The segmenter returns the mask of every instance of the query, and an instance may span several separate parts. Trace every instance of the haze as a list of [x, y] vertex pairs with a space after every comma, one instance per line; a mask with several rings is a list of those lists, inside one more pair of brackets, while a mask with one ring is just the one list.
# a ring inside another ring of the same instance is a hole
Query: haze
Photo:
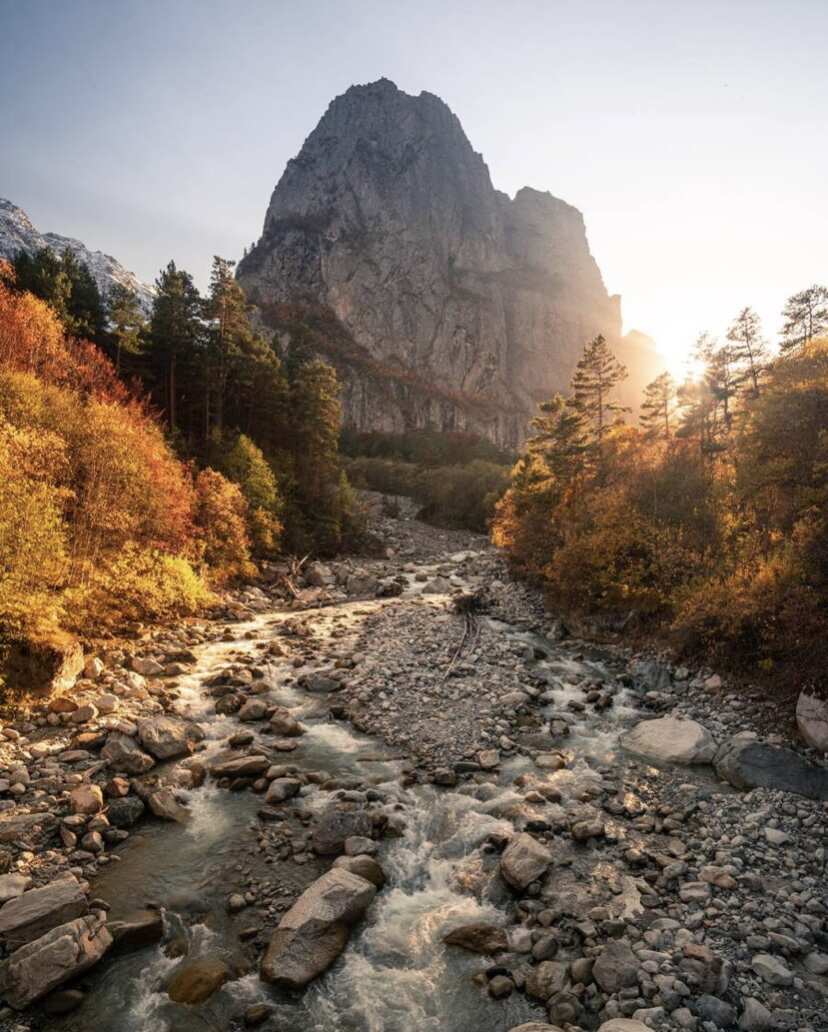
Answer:
[[1, 194], [25, 208], [40, 229], [71, 235], [114, 255], [146, 281], [172, 256], [205, 286], [212, 254], [238, 258], [244, 245], [258, 237], [271, 189], [331, 100], [350, 85], [387, 76], [408, 92], [436, 92], [450, 105], [489, 166], [495, 186], [512, 194], [524, 184], [548, 190], [583, 210], [592, 248], [610, 291], [622, 294], [625, 325], [650, 332], [678, 372], [699, 330], [722, 332], [740, 306], [754, 305], [773, 339], [785, 297], [814, 281], [825, 281], [828, 219], [824, 180], [828, 146], [825, 122], [828, 70], [818, 48], [828, 36], [828, 5], [822, 2], [564, 3], [416, 3], [236, 3], [78, 0], [70, 4], [0, 0]]

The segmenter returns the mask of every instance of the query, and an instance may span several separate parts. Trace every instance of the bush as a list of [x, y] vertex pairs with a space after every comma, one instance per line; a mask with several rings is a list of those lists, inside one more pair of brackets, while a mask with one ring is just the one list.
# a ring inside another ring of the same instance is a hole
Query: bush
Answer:
[[218, 585], [255, 573], [250, 556], [250, 542], [247, 531], [248, 506], [238, 485], [232, 483], [215, 470], [208, 468], [199, 473], [195, 482], [196, 497], [195, 522], [199, 532], [203, 560], [207, 568], [206, 572], [211, 584]]

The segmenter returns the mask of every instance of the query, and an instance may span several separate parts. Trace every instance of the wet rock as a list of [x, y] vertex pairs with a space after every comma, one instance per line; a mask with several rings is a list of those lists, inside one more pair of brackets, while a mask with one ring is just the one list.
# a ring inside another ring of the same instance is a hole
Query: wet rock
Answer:
[[537, 840], [527, 833], [521, 833], [512, 839], [502, 855], [500, 862], [500, 872], [505, 881], [515, 889], [522, 890], [545, 873], [552, 861], [552, 855], [548, 849]]
[[796, 718], [799, 731], [804, 741], [810, 746], [822, 752], [828, 752], [828, 698], [823, 698], [804, 689], [799, 696], [796, 708]]
[[111, 825], [118, 829], [128, 828], [135, 824], [143, 815], [145, 811], [145, 803], [135, 795], [120, 798], [111, 799], [108, 805], [107, 814]]
[[100, 812], [104, 806], [103, 794], [101, 788], [94, 784], [82, 784], [71, 790], [69, 794], [69, 804], [73, 813], [90, 815]]
[[489, 980], [488, 985], [488, 993], [495, 999], [504, 999], [511, 995], [515, 988], [515, 984], [512, 979], [507, 976], [499, 973]]
[[238, 719], [244, 722], [252, 722], [264, 720], [267, 714], [268, 708], [268, 704], [262, 698], [253, 698], [244, 703], [238, 712]]
[[124, 952], [149, 946], [161, 941], [163, 934], [163, 918], [161, 912], [157, 910], [140, 910], [129, 915], [121, 920], [107, 922], [107, 928], [113, 940], [114, 948]]
[[131, 662], [131, 669], [143, 677], [157, 677], [163, 675], [164, 671], [163, 665], [150, 657], [134, 657]]
[[56, 990], [43, 1001], [43, 1011], [50, 1016], [58, 1016], [74, 1012], [82, 1005], [85, 999], [85, 994], [80, 990], [76, 989]]
[[261, 1003], [249, 1005], [244, 1012], [243, 1019], [244, 1025], [249, 1028], [257, 1027], [265, 1022], [273, 1012], [272, 1008], [266, 1004]]
[[270, 722], [271, 727], [276, 734], [286, 737], [298, 737], [305, 733], [305, 729], [298, 720], [294, 718], [286, 707], [279, 706], [271, 713]]
[[356, 835], [370, 837], [372, 829], [372, 821], [369, 813], [363, 809], [346, 810], [333, 805], [326, 808], [318, 818], [312, 834], [312, 843], [314, 851], [321, 855], [335, 855], [344, 852], [345, 840]]
[[257, 777], [265, 773], [270, 766], [270, 761], [267, 757], [260, 754], [255, 755], [225, 759], [212, 763], [209, 768], [211, 774], [216, 778]]
[[334, 861], [333, 868], [343, 868], [369, 881], [378, 888], [382, 888], [386, 881], [382, 866], [372, 857], [364, 854], [356, 856], [341, 856]]
[[509, 946], [508, 936], [505, 929], [487, 923], [475, 923], [457, 927], [443, 936], [443, 942], [447, 945], [453, 945], [478, 954], [491, 955], [508, 950]]
[[167, 994], [173, 1002], [191, 1005], [198, 1005], [210, 998], [231, 976], [230, 969], [220, 958], [205, 957], [185, 962], [173, 972], [166, 985]]
[[192, 751], [193, 743], [203, 737], [191, 724], [165, 716], [159, 716], [138, 720], [138, 739], [146, 750], [156, 759], [163, 760], [188, 754]]
[[77, 918], [53, 928], [38, 938], [17, 950], [0, 966], [0, 991], [8, 1004], [16, 1009], [22, 1009], [72, 978], [89, 969], [100, 960], [112, 945], [112, 939], [106, 927], [104, 915], [98, 913]]
[[526, 980], [526, 992], [534, 998], [545, 1002], [565, 988], [568, 972], [568, 964], [558, 961], [546, 960], [531, 969]]
[[302, 988], [328, 968], [345, 948], [352, 925], [365, 913], [377, 890], [374, 884], [342, 868], [332, 868], [308, 888], [284, 916], [272, 936], [261, 965], [261, 978], [267, 982], [291, 989]]
[[689, 765], [712, 762], [716, 751], [716, 743], [709, 731], [696, 721], [665, 717], [640, 722], [620, 739], [623, 748], [654, 763], [672, 763]]
[[140, 748], [133, 739], [127, 735], [115, 732], [109, 735], [101, 753], [102, 759], [106, 760], [113, 770], [135, 775], [139, 775], [148, 772], [155, 764], [154, 759]]
[[[793, 974], [780, 959], [769, 954], [757, 954], [752, 958], [751, 965], [753, 971], [763, 979], [767, 984], [775, 986], [790, 986], [793, 982]], [[3, 912], [0, 911], [0, 918]]]
[[266, 803], [271, 804], [283, 802], [297, 795], [302, 787], [302, 782], [294, 778], [278, 778], [269, 783], [265, 799]]
[[595, 981], [606, 993], [616, 993], [623, 989], [637, 985], [638, 977], [639, 961], [628, 944], [620, 942], [614, 942], [606, 945], [595, 962], [593, 969], [593, 976]]
[[167, 788], [160, 788], [148, 795], [147, 804], [151, 812], [156, 816], [162, 819], [186, 824], [190, 817], [190, 811], [176, 799], [171, 789]]
[[777, 747], [759, 741], [749, 732], [743, 732], [723, 743], [715, 757], [716, 771], [722, 779], [739, 789], [762, 787], [784, 791], [819, 800], [828, 800], [828, 770], [808, 763], [798, 754], [791, 750]]
[[86, 913], [88, 908], [86, 897], [80, 884], [74, 875], [66, 874], [43, 887], [26, 891], [20, 896], [4, 904], [0, 910], [0, 939], [11, 948], [33, 941], [51, 929]]

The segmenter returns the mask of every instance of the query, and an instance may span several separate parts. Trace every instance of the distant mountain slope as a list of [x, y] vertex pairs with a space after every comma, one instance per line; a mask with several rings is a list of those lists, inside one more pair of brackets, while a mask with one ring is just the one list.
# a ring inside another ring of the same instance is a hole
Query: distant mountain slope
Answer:
[[138, 296], [144, 309], [150, 311], [155, 288], [140, 281], [133, 273], [122, 266], [115, 258], [100, 251], [92, 251], [81, 241], [54, 233], [42, 233], [36, 229], [25, 211], [8, 200], [0, 198], [0, 258], [12, 259], [21, 250], [32, 253], [46, 246], [61, 254], [67, 247], [88, 267], [102, 293], [106, 294], [114, 283], [119, 283], [135, 292]]

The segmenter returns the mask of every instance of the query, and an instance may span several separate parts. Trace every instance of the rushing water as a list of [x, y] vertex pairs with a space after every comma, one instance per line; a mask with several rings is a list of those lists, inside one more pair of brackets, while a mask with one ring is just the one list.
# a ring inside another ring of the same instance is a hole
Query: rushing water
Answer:
[[[381, 787], [402, 807], [407, 822], [404, 834], [382, 846], [380, 858], [388, 880], [340, 960], [301, 997], [276, 992], [261, 983], [255, 970], [228, 983], [200, 1007], [173, 1005], [162, 988], [185, 950], [188, 958], [221, 956], [238, 967], [244, 961], [225, 901], [233, 885], [232, 872], [246, 870], [261, 880], [279, 878], [279, 867], [256, 859], [259, 798], [248, 792], [230, 793], [209, 782], [187, 794], [192, 819], [185, 825], [151, 823], [132, 835], [120, 854], [97, 878], [92, 891], [111, 901], [115, 919], [151, 903], [165, 911], [165, 943], [106, 961], [89, 976], [93, 989], [80, 1012], [50, 1025], [71, 1032], [180, 1032], [233, 1029], [246, 1005], [265, 1000], [277, 1009], [276, 1027], [285, 1032], [503, 1032], [542, 1013], [517, 992], [506, 1001], [493, 1001], [472, 979], [485, 965], [483, 958], [442, 946], [443, 932], [476, 919], [505, 924], [507, 896], [497, 873], [497, 855], [485, 842], [492, 832], [512, 833], [515, 816], [541, 816], [508, 783], [533, 765], [520, 758], [504, 766], [498, 781], [448, 792], [425, 786], [403, 789], [398, 785], [399, 765], [370, 739], [319, 716], [320, 706], [289, 682], [294, 672], [276, 658], [269, 661], [270, 701], [291, 707], [309, 728], [298, 749], [284, 758], [306, 769], [355, 776]], [[567, 796], [579, 797], [601, 778], [592, 767], [611, 758], [616, 748], [619, 725], [635, 714], [630, 693], [618, 693], [613, 718], [570, 712], [567, 705], [584, 701], [583, 682], [608, 676], [599, 658], [574, 659], [546, 640], [491, 621], [496, 630], [536, 650], [535, 673], [549, 684], [546, 718], [567, 711], [570, 730], [566, 748], [572, 760], [565, 771], [532, 773]], [[234, 641], [219, 641], [200, 647], [195, 671], [179, 680], [179, 711], [203, 725], [207, 757], [240, 727], [235, 718], [217, 716], [203, 681], [242, 654], [256, 655], [264, 666], [260, 645], [275, 636], [280, 622], [297, 614], [262, 617], [236, 628]], [[353, 629], [369, 605], [316, 614], [323, 626]], [[302, 800], [310, 807], [325, 804], [326, 795], [313, 788]], [[620, 902], [634, 906], [634, 892]]]

